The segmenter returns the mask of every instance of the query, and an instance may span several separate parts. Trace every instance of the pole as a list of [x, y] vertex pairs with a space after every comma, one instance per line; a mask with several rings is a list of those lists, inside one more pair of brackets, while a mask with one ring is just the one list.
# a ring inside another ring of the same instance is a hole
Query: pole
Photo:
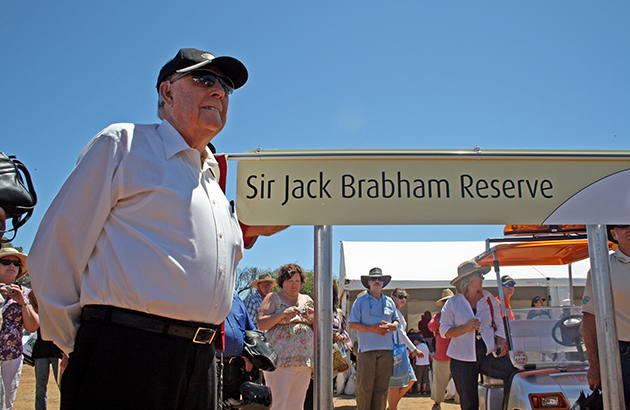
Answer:
[[332, 298], [332, 282], [333, 278], [332, 259], [332, 226], [315, 226], [315, 254], [314, 279], [315, 287], [314, 291], [315, 301], [315, 334], [314, 387], [314, 409], [323, 410], [333, 410], [333, 385], [332, 376], [333, 372], [332, 343], [333, 339], [332, 326], [333, 319]]
[[625, 410], [623, 389], [621, 383], [622, 378], [621, 371], [619, 349], [615, 320], [614, 305], [611, 280], [609, 268], [609, 255], [606, 225], [588, 225], [587, 230], [591, 268], [590, 272], [592, 284], [596, 321], [600, 370], [603, 396], [604, 408], [608, 410]]

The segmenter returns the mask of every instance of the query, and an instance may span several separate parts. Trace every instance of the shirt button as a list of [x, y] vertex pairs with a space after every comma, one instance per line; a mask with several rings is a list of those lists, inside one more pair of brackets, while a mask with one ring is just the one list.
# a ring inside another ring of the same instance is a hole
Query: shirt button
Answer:
[[214, 309], [217, 309], [218, 308], [218, 304], [215, 304]]
[[223, 238], [223, 234], [221, 231], [219, 234], [220, 239], [221, 238]]
[[214, 204], [216, 204], [216, 200], [213, 199], [212, 202]]
[[221, 274], [222, 273], [224, 272], [224, 268], [222, 267], [221, 266], [219, 270]]

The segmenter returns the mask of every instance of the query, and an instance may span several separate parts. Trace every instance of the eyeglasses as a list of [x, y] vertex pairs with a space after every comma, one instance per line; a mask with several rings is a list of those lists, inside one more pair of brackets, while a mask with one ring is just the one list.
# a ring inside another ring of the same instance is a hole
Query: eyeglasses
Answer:
[[507, 283], [502, 285], [507, 288], [514, 287], [514, 284], [512, 283]]
[[16, 267], [20, 267], [22, 266], [22, 262], [18, 260], [19, 261], [5, 259], [4, 260], [0, 260], [0, 264], [5, 265], [3, 266], [8, 266], [12, 264]]
[[369, 281], [375, 281], [384, 282], [384, 279], [382, 278], [369, 278]]
[[218, 75], [218, 74], [208, 70], [199, 70], [181, 74], [172, 80], [168, 81], [171, 84], [181, 78], [189, 74], [194, 81], [209, 87], [212, 87], [218, 79], [224, 91], [227, 95], [231, 95], [234, 90], [234, 85], [231, 79], [227, 77]]
[[483, 279], [484, 279], [484, 274], [480, 272], [475, 272], [475, 275]]
[[401, 300], [405, 300], [408, 299], [408, 296], [398, 295], [396, 295], [397, 298]]

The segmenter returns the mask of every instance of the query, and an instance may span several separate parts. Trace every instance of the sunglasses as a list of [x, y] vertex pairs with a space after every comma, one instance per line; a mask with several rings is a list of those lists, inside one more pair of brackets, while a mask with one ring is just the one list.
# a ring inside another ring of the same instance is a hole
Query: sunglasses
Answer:
[[396, 295], [397, 298], [401, 300], [405, 300], [408, 299], [408, 296], [398, 295]]
[[475, 274], [476, 276], [481, 278], [483, 279], [485, 278], [483, 273], [479, 272], [475, 272]]
[[507, 284], [503, 284], [503, 286], [508, 288], [513, 287], [514, 287], [514, 284], [512, 283], [505, 283]]
[[0, 264], [5, 265], [3, 266], [8, 266], [12, 264], [16, 267], [20, 267], [22, 266], [22, 262], [20, 261], [10, 260], [4, 259], [6, 260], [0, 260]]
[[227, 77], [218, 75], [218, 74], [211, 71], [205, 70], [199, 70], [181, 74], [168, 82], [171, 84], [181, 78], [189, 74], [190, 74], [192, 79], [196, 82], [204, 85], [208, 87], [212, 87], [218, 79], [224, 91], [227, 95], [231, 95], [234, 91], [234, 87], [233, 83], [231, 79]]
[[384, 282], [384, 279], [382, 278], [369, 278], [369, 281], [375, 281]]

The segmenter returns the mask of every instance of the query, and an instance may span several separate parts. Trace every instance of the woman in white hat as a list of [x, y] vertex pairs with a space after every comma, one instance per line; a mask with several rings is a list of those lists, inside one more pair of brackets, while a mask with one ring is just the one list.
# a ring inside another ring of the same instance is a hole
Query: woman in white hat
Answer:
[[442, 337], [452, 339], [446, 353], [451, 359], [451, 371], [460, 400], [461, 410], [477, 410], [479, 406], [477, 383], [480, 373], [494, 378], [506, 380], [516, 370], [511, 363], [505, 344], [505, 334], [498, 303], [493, 295], [482, 289], [484, 276], [490, 270], [490, 266], [481, 266], [471, 260], [458, 265], [458, 276], [450, 282], [456, 289], [456, 295], [447, 300], [442, 310], [440, 330]]
[[36, 303], [30, 289], [15, 283], [15, 281], [27, 273], [26, 263], [27, 255], [13, 248], [0, 248], [0, 292], [5, 300], [2, 306], [2, 326], [0, 332], [0, 365], [5, 394], [5, 404], [7, 409], [11, 409], [14, 401], [21, 374], [22, 364], [22, 341], [23, 329], [33, 334], [39, 327], [39, 318], [30, 302]]

